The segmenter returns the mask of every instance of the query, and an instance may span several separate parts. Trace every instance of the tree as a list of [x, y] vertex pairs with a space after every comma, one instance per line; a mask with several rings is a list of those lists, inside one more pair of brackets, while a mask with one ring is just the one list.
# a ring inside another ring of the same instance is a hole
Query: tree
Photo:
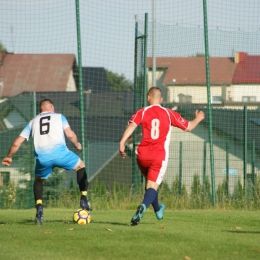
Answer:
[[128, 90], [126, 89], [132, 90], [133, 88], [133, 82], [130, 80], [126, 79], [124, 75], [122, 74], [120, 75], [111, 71], [107, 70], [106, 71], [107, 77], [110, 84], [110, 88], [113, 90]]
[[7, 50], [4, 45], [3, 45], [1, 41], [0, 42], [0, 52], [7, 52]]
[[203, 53], [196, 53], [196, 57], [205, 57], [205, 54]]

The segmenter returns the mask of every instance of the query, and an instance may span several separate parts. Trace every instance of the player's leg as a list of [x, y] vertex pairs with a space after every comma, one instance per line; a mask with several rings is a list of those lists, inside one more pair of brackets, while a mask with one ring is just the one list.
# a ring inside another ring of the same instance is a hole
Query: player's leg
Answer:
[[146, 208], [151, 204], [154, 202], [156, 205], [156, 197], [158, 201], [158, 195], [157, 190], [159, 186], [156, 182], [149, 180], [147, 180], [146, 185], [146, 189], [143, 200], [142, 204], [145, 204]]
[[145, 204], [146, 208], [151, 204], [153, 206], [157, 219], [162, 219], [163, 217], [163, 213], [165, 208], [164, 204], [159, 204], [158, 199], [158, 189], [163, 179], [167, 164], [166, 165], [165, 161], [154, 159], [151, 163], [147, 174], [146, 189], [144, 196], [143, 204]]
[[80, 202], [80, 207], [87, 210], [92, 210], [92, 208], [87, 198], [88, 185], [89, 183], [87, 179], [87, 175], [84, 162], [80, 159], [78, 155], [71, 151], [67, 151], [69, 152], [63, 158], [59, 158], [55, 160], [56, 162], [56, 166], [63, 168], [67, 170], [74, 170], [77, 174], [77, 181], [81, 195]]
[[34, 191], [35, 205], [36, 211], [35, 224], [38, 225], [42, 225], [43, 223], [43, 207], [42, 202], [43, 186], [44, 180], [43, 180], [37, 176], [35, 176], [34, 186], [33, 187]]
[[78, 183], [81, 195], [80, 202], [80, 207], [87, 210], [92, 210], [92, 208], [87, 198], [87, 194], [88, 188], [89, 183], [87, 179], [87, 175], [84, 162], [80, 159], [79, 163], [78, 164], [74, 169], [77, 173], [77, 183]]
[[33, 187], [34, 193], [35, 205], [36, 211], [35, 224], [38, 225], [42, 225], [43, 223], [43, 188], [44, 180], [48, 178], [51, 174], [52, 172], [52, 168], [51, 164], [47, 163], [46, 164], [42, 164], [37, 160], [36, 159], [35, 172], [35, 179]]
[[[146, 186], [148, 190], [150, 188], [157, 190], [156, 191], [156, 195], [152, 203], [151, 203], [154, 209], [154, 211], [158, 220], [160, 220], [163, 218], [163, 214], [165, 209], [165, 205], [162, 203], [159, 204], [158, 199], [158, 189], [163, 179], [167, 166], [167, 162], [159, 159], [160, 160], [154, 160], [151, 166], [150, 170], [148, 174], [148, 179], [149, 179]], [[154, 184], [155, 182], [156, 184], [156, 185]]]
[[[154, 212], [156, 212], [160, 210], [160, 208], [158, 200], [158, 191], [157, 189], [157, 193], [155, 198], [153, 202], [151, 203], [154, 209]], [[147, 180], [145, 177], [145, 193], [147, 189]]]
[[[136, 213], [131, 220], [131, 225], [138, 225], [145, 212], [149, 205], [156, 201], [156, 196], [158, 201], [157, 190], [158, 189], [149, 187], [149, 188], [146, 189], [142, 203], [138, 206]], [[158, 204], [159, 209], [158, 210], [159, 212], [160, 208]], [[157, 185], [153, 185], [151, 186], [155, 186]]]
[[[158, 199], [158, 187], [156, 191], [155, 190], [156, 194], [156, 195], [152, 203], [151, 203], [154, 209], [154, 211], [158, 220], [164, 219], [163, 218], [163, 214], [165, 209], [165, 205], [162, 203], [159, 204]], [[152, 189], [154, 188], [149, 188]]]
[[[135, 214], [132, 218], [130, 223], [131, 223], [132, 226], [137, 225], [139, 224], [142, 218], [144, 213], [145, 213], [147, 206], [144, 204], [145, 196], [147, 193], [147, 191], [145, 191], [145, 193], [143, 201], [137, 208], [137, 210]], [[149, 168], [149, 162], [147, 160], [143, 160], [137, 159], [137, 163], [139, 168], [141, 172], [145, 178], [147, 184], [147, 176]]]
[[160, 210], [160, 208], [158, 200], [158, 189], [156, 195], [156, 196], [153, 202], [151, 203], [153, 207], [155, 213], [156, 212]]

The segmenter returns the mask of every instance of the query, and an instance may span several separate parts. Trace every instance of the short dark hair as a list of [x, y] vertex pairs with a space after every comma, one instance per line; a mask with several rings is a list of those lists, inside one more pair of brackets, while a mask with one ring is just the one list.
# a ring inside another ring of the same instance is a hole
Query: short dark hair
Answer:
[[39, 105], [39, 109], [41, 113], [42, 111], [42, 106], [43, 106], [47, 103], [54, 105], [52, 101], [49, 99], [45, 99], [41, 100], [41, 101]]
[[156, 92], [157, 93], [160, 93], [160, 96], [162, 94], [161, 89], [158, 87], [153, 86], [153, 87], [150, 88], [147, 93], [147, 97], [149, 95], [154, 96]]

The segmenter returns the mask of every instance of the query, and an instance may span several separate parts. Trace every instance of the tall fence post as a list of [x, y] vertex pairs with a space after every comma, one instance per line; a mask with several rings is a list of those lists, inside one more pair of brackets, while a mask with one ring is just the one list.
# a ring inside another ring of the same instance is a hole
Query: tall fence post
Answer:
[[[82, 64], [82, 60], [81, 41], [80, 20], [80, 15], [79, 0], [76, 0], [76, 16], [77, 36], [77, 40], [78, 60], [78, 71], [79, 87], [80, 107], [80, 121], [82, 138], [81, 142], [82, 146], [82, 158], [84, 162], [87, 162], [86, 153], [85, 148], [86, 150], [85, 143], [85, 132], [84, 107], [83, 88], [83, 83]], [[89, 167], [89, 165], [86, 166]]]
[[252, 148], [251, 163], [251, 179], [253, 186], [255, 183], [255, 140], [252, 140]]
[[228, 142], [226, 142], [226, 197], [228, 197], [229, 193], [229, 149]]
[[[147, 96], [146, 98], [147, 90], [147, 48], [148, 40], [147, 42], [148, 32], [148, 15], [146, 12], [145, 16], [144, 35], [138, 36], [138, 20], [136, 15], [135, 18], [135, 46], [134, 69], [134, 96], [133, 107], [134, 113], [138, 109], [142, 107], [147, 105]], [[135, 154], [135, 150], [137, 146], [137, 139], [140, 139], [141, 131], [140, 126], [133, 132], [133, 149], [131, 154], [132, 156], [132, 185], [136, 185], [138, 181], [138, 168], [136, 164]], [[138, 45], [138, 41], [142, 41], [142, 61], [141, 59], [142, 66], [139, 66], [139, 68], [142, 68], [139, 72], [138, 67], [138, 51], [139, 47]], [[143, 177], [144, 176], [140, 175], [141, 183], [143, 182]]]
[[145, 13], [145, 22], [144, 39], [144, 48], [143, 71], [144, 78], [143, 87], [143, 106], [146, 106], [147, 104], [147, 71], [147, 52], [148, 34], [148, 13]]
[[[133, 107], [133, 111], [134, 113], [137, 109], [137, 69], [138, 51], [138, 17], [136, 14], [135, 19], [135, 43], [134, 62], [134, 94]], [[137, 172], [137, 167], [135, 157], [135, 152], [137, 139], [136, 136], [136, 130], [133, 134], [133, 148], [131, 153], [132, 165], [132, 185], [135, 185], [137, 177], [136, 178]]]
[[205, 200], [206, 186], [206, 160], [207, 156], [206, 153], [207, 145], [206, 141], [204, 141], [203, 152], [203, 180], [202, 195], [202, 200], [204, 205]]
[[179, 151], [179, 176], [178, 191], [180, 197], [182, 193], [182, 142], [180, 142]]
[[204, 34], [205, 50], [205, 54], [206, 74], [207, 94], [208, 113], [209, 127], [209, 131], [210, 151], [210, 158], [211, 174], [211, 178], [212, 198], [213, 205], [215, 208], [216, 204], [215, 183], [214, 162], [213, 141], [212, 118], [211, 97], [210, 88], [210, 73], [209, 58], [208, 37], [207, 13], [207, 9], [206, 0], [203, 0], [203, 4], [204, 22]]
[[252, 156], [251, 161], [251, 174], [252, 190], [254, 200], [256, 200], [255, 183], [255, 140], [252, 140], [252, 153], [251, 158]]
[[[31, 190], [30, 195], [30, 207], [34, 207], [34, 192], [33, 188], [34, 184], [34, 178], [35, 174], [34, 172], [35, 168], [34, 151], [34, 144], [32, 140], [31, 151], [31, 161], [30, 166], [31, 164], [30, 184], [31, 184], [30, 186]], [[31, 101], [31, 118], [34, 118], [36, 115], [36, 93], [34, 92], [30, 92], [30, 96], [32, 96]]]
[[[244, 106], [244, 150], [243, 167], [244, 187], [245, 197], [247, 198], [247, 155], [247, 137], [247, 106]], [[247, 199], [246, 200], [247, 203]]]

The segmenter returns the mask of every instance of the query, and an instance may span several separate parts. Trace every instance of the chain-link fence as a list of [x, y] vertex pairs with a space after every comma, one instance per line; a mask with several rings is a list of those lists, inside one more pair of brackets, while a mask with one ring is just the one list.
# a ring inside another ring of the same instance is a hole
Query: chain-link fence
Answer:
[[[1, 142], [0, 158], [5, 157], [12, 142], [18, 136], [29, 120], [39, 112], [39, 101], [48, 97], [55, 103], [55, 111], [64, 114], [83, 145], [83, 151], [79, 153], [67, 139], [67, 145], [85, 161], [90, 185], [88, 194], [95, 208], [119, 207], [132, 201], [135, 196], [143, 192], [142, 179], [135, 161], [134, 151], [141, 138], [141, 132], [138, 128], [126, 145], [128, 157], [123, 161], [118, 151], [118, 143], [133, 112], [146, 104], [146, 91], [154, 84], [162, 89], [164, 99], [163, 106], [173, 109], [189, 120], [193, 120], [195, 109], [204, 110], [206, 119], [190, 134], [172, 128], [168, 168], [159, 194], [169, 208], [202, 208], [216, 206], [223, 208], [258, 208], [260, 191], [259, 177], [259, 136], [260, 72], [259, 17], [260, 3], [252, 0], [244, 1], [190, 0], [178, 1], [167, 0], [153, 1], [81, 1], [49, 0], [40, 2], [28, 0], [5, 1], [1, 4], [0, 19], [2, 25], [0, 29], [0, 131]], [[23, 144], [14, 157], [11, 167], [0, 166], [0, 208], [33, 208], [34, 154], [32, 140]], [[56, 168], [44, 187], [44, 205], [75, 207], [79, 197], [75, 173]]]

